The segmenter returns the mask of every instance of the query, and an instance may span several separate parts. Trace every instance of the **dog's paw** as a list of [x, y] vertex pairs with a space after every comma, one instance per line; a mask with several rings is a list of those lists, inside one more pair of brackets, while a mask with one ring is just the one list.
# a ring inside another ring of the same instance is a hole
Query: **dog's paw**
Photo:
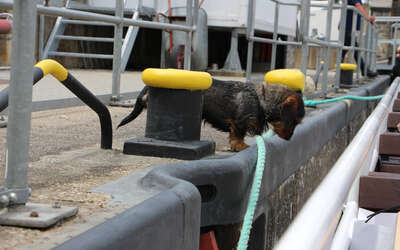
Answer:
[[243, 142], [239, 142], [235, 141], [237, 142], [231, 142], [231, 150], [235, 152], [239, 152], [243, 150], [248, 148], [250, 146]]

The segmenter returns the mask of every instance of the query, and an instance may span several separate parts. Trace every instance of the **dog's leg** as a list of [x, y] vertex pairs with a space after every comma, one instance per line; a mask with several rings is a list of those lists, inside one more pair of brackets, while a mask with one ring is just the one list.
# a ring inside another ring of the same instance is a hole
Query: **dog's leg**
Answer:
[[242, 135], [234, 128], [232, 126], [230, 132], [229, 137], [229, 141], [231, 148], [232, 151], [238, 152], [243, 150], [249, 147], [250, 146], [245, 143], [244, 142], [244, 135]]

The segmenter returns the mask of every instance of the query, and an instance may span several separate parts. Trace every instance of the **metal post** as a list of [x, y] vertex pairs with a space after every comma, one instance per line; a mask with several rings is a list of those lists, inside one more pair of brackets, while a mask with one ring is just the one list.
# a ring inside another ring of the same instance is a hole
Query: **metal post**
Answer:
[[351, 35], [351, 47], [352, 47], [350, 51], [350, 63], [354, 63], [354, 51], [356, 35], [357, 18], [357, 13], [353, 10], [352, 28]]
[[377, 31], [375, 27], [374, 28], [374, 38], [373, 42], [374, 40], [373, 46], [374, 52], [373, 52], [372, 69], [375, 73], [376, 71], [376, 55], [379, 48], [378, 47], [378, 42], [379, 36]]
[[230, 71], [235, 71], [240, 72], [243, 70], [242, 69], [238, 52], [238, 38], [239, 34], [238, 33], [238, 29], [232, 29], [231, 36], [231, 41], [230, 50], [224, 64], [223, 69]]
[[301, 1], [301, 11], [302, 13], [300, 22], [304, 23], [303, 24], [303, 28], [301, 31], [302, 43], [303, 41], [302, 50], [301, 71], [302, 71], [305, 76], [306, 76], [307, 71], [308, 55], [308, 44], [305, 38], [308, 37], [309, 31], [309, 22], [310, 4], [310, 0], [304, 0], [306, 1]]
[[[274, 23], [274, 27], [273, 40], [277, 40], [278, 36], [277, 34], [278, 30], [279, 14], [279, 12], [280, 4], [276, 2], [275, 5], [275, 10]], [[271, 63], [270, 69], [273, 70], [275, 69], [276, 63], [276, 58], [277, 44], [275, 43], [273, 44], [272, 45]]]
[[248, 3], [248, 7], [247, 28], [247, 33], [246, 33], [248, 41], [247, 59], [246, 72], [246, 81], [249, 82], [251, 81], [252, 66], [253, 52], [254, 40], [253, 42], [254, 30], [254, 18], [255, 18], [253, 14], [255, 11], [255, 4], [254, 0], [249, 0]]
[[[122, 22], [120, 23], [115, 25], [114, 28], [114, 42], [113, 61], [112, 84], [112, 91], [111, 102], [116, 102], [120, 101], [120, 85], [121, 63], [121, 54], [122, 42], [123, 28], [123, 24]], [[124, 4], [123, 0], [118, 0], [116, 1], [115, 12], [115, 16], [121, 19], [123, 18], [123, 14]]]
[[193, 26], [195, 26], [196, 28], [198, 19], [199, 7], [199, 0], [193, 0], [194, 9], [193, 12]]
[[[327, 93], [328, 79], [328, 73], [330, 57], [330, 48], [328, 45], [325, 50], [324, 65], [323, 77], [322, 84], [322, 90], [324, 97]], [[328, 3], [327, 11], [326, 24], [326, 31], [325, 40], [326, 42], [330, 42], [331, 38], [331, 24], [332, 16], [333, 0], [329, 0]]]
[[[184, 69], [186, 70], [190, 70], [191, 68], [191, 53], [192, 41], [192, 37], [193, 31], [191, 30], [186, 33], [186, 38], [184, 56]], [[187, 0], [186, 13], [186, 25], [190, 27], [192, 27], [193, 23], [193, 0]], [[195, 6], [195, 8], [198, 8], [198, 6]]]
[[[361, 18], [360, 28], [359, 35], [359, 48], [365, 48], [365, 43], [363, 37], [364, 24], [364, 20], [365, 19]], [[359, 81], [360, 77], [361, 61], [362, 57], [361, 56], [362, 51], [359, 50], [358, 52], [357, 61], [357, 81]], [[365, 63], [364, 61], [364, 65], [365, 67]], [[365, 71], [364, 73], [366, 73]]]
[[[364, 39], [365, 43], [364, 42], [365, 46], [366, 49], [370, 49], [370, 40], [371, 30], [370, 32], [371, 26], [371, 24], [368, 20], [366, 23], [367, 27], [366, 28], [366, 34]], [[370, 52], [368, 51], [364, 51], [364, 69], [363, 69], [366, 76], [367, 70], [369, 68], [370, 58], [369, 59]]]
[[43, 58], [44, 42], [45, 20], [45, 16], [44, 15], [40, 15], [39, 18], [39, 34], [38, 49], [39, 55], [38, 55], [40, 60], [44, 59]]
[[335, 85], [335, 89], [338, 90], [340, 86], [340, 71], [341, 73], [340, 65], [342, 58], [343, 49], [345, 36], [346, 19], [347, 5], [347, 0], [342, 1], [340, 22], [339, 33], [339, 43], [341, 46], [337, 49], [336, 66], [336, 70], [335, 81], [336, 79]]
[[27, 185], [27, 174], [29, 158], [29, 143], [31, 119], [32, 99], [32, 89], [34, 54], [34, 43], [29, 41], [35, 41], [36, 9], [36, 1], [15, 0], [13, 11], [14, 16], [13, 25], [11, 66], [11, 81], [9, 89], [9, 111], [7, 135], [5, 179], [5, 188], [10, 189], [23, 190], [23, 196], [19, 195], [13, 203], [22, 204], [26, 203], [29, 197], [29, 189]]

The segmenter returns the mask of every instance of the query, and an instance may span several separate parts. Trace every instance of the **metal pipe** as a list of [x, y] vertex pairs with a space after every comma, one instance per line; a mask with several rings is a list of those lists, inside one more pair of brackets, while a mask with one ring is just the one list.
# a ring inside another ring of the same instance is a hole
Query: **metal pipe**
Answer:
[[342, 56], [344, 43], [345, 36], [346, 20], [347, 4], [347, 0], [342, 0], [341, 14], [340, 20], [341, 20], [339, 28], [339, 40], [338, 42], [340, 46], [339, 47], [337, 51], [336, 65], [335, 84], [335, 88], [339, 90], [340, 84], [340, 74], [341, 70], [340, 65], [342, 60]]
[[[361, 48], [366, 49], [365, 47], [365, 43], [363, 37], [364, 24], [364, 20], [362, 19], [360, 23], [360, 24], [359, 41], [358, 43]], [[359, 51], [357, 55], [357, 63], [356, 78], [358, 82], [360, 78], [361, 61], [362, 59], [361, 55], [361, 52]], [[364, 65], [365, 67], [365, 63], [364, 61]], [[365, 71], [364, 73], [366, 73]]]
[[[112, 87], [111, 102], [116, 102], [120, 100], [120, 82], [121, 66], [122, 46], [123, 30], [123, 26], [122, 22], [115, 25], [114, 28], [114, 33], [113, 56], [113, 60], [112, 83]], [[123, 20], [124, 14], [124, 4], [123, 0], [116, 0], [115, 11], [115, 17]]]
[[[26, 42], [35, 40], [36, 8], [35, 1], [15, 0], [13, 11], [14, 16], [13, 25], [12, 42], [11, 65], [15, 65], [11, 69], [9, 105], [8, 127], [7, 132], [5, 182], [6, 189], [28, 189], [27, 176], [29, 157], [29, 143], [31, 119], [32, 99], [33, 60], [34, 56], [34, 42]], [[28, 199], [17, 202], [20, 204], [26, 203]]]
[[368, 22], [366, 22], [366, 33], [364, 39], [363, 38], [365, 47], [367, 50], [363, 52], [364, 54], [364, 67], [363, 71], [365, 74], [365, 75], [367, 74], [367, 70], [369, 65], [369, 54], [368, 49], [370, 49], [370, 23]]
[[[193, 33], [191, 29], [190, 31], [187, 31], [186, 36], [185, 46], [184, 55], [184, 69], [186, 70], [190, 70], [191, 68], [191, 57], [192, 41], [192, 37]], [[187, 4], [186, 9], [186, 24], [188, 27], [192, 27], [193, 23], [193, 0], [187, 0], [186, 3]], [[195, 6], [196, 9], [199, 6]]]
[[[279, 12], [280, 5], [279, 3], [275, 3], [274, 22], [273, 40], [277, 41], [278, 36], [277, 32], [278, 32]], [[275, 70], [276, 60], [277, 44], [275, 43], [272, 44], [272, 48], [271, 61], [270, 70]]]
[[301, 13], [302, 13], [300, 22], [302, 22], [303, 26], [301, 30], [302, 43], [303, 43], [302, 49], [301, 70], [306, 77], [307, 73], [307, 66], [308, 60], [307, 62], [308, 54], [308, 41], [307, 41], [309, 30], [309, 18], [310, 4], [310, 0], [304, 0], [306, 1], [301, 1]]
[[357, 15], [356, 12], [353, 11], [352, 23], [351, 38], [351, 47], [354, 49], [350, 50], [350, 62], [353, 63], [354, 63], [354, 51], [356, 36], [357, 19]]
[[286, 45], [299, 46], [299, 47], [303, 45], [301, 44], [303, 43], [299, 42], [283, 41], [277, 40], [276, 41], [272, 39], [266, 38], [256, 37], [252, 36], [254, 37], [249, 37], [248, 39], [255, 42], [266, 43], [273, 44]]
[[44, 15], [40, 15], [39, 18], [39, 33], [38, 46], [39, 58], [40, 60], [43, 59], [44, 41], [45, 23], [45, 17]]
[[[62, 8], [52, 7], [45, 7], [38, 5], [37, 7], [38, 13], [50, 16], [61, 16], [69, 18], [85, 20], [98, 21], [116, 24], [124, 23], [122, 24], [126, 25], [139, 26], [144, 28], [168, 30], [169, 29], [181, 31], [190, 31], [195, 29], [184, 25], [166, 24], [162, 23], [158, 23], [150, 21], [134, 20], [126, 18], [121, 19], [114, 16], [93, 13], [81, 11]], [[8, 9], [12, 9], [13, 2], [10, 0], [0, 0], [0, 8]]]
[[[327, 88], [328, 82], [328, 73], [330, 58], [330, 46], [325, 47], [324, 67], [322, 81], [322, 90], [325, 97], [326, 95]], [[326, 28], [325, 43], [329, 43], [331, 35], [331, 28], [332, 12], [333, 0], [329, 0], [328, 3], [328, 10], [326, 18]]]
[[307, 37], [303, 40], [309, 43], [311, 43], [319, 45], [325, 47], [339, 48], [341, 46], [338, 44], [326, 41], [319, 40], [310, 38], [311, 37]]
[[376, 16], [375, 19], [375, 23], [380, 22], [400, 22], [400, 16]]
[[[312, 249], [323, 249], [329, 246], [328, 240], [336, 228], [336, 223], [342, 207], [348, 194], [348, 191], [352, 184], [363, 163], [365, 155], [372, 150], [371, 145], [377, 135], [377, 130], [389, 111], [390, 104], [398, 90], [399, 82], [395, 81], [390, 87], [383, 98], [349, 145], [328, 174], [317, 188], [281, 238], [279, 242], [274, 249], [279, 250], [295, 249], [299, 250]], [[322, 205], [325, 209], [320, 209]]]
[[253, 52], [254, 41], [250, 39], [250, 38], [254, 36], [254, 18], [255, 18], [253, 14], [255, 11], [256, 2], [252, 0], [248, 0], [248, 6], [247, 25], [247, 29], [246, 36], [248, 40], [247, 60], [246, 71], [246, 81], [249, 82], [251, 81], [252, 66]]

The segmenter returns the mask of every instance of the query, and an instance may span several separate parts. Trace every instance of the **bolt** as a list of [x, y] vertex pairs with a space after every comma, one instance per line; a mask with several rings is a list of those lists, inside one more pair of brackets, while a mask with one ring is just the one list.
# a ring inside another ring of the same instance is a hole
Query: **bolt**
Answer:
[[55, 201], [57, 202], [54, 202], [52, 207], [55, 208], [61, 208], [61, 202], [59, 201]]
[[39, 216], [38, 212], [34, 211], [32, 211], [30, 215], [30, 217], [35, 217], [35, 218], [39, 217]]
[[7, 206], [8, 206], [8, 205], [10, 201], [7, 195], [4, 195], [0, 196], [0, 205]]
[[17, 198], [18, 198], [16, 193], [10, 193], [9, 196], [10, 202], [15, 203], [17, 202]]

